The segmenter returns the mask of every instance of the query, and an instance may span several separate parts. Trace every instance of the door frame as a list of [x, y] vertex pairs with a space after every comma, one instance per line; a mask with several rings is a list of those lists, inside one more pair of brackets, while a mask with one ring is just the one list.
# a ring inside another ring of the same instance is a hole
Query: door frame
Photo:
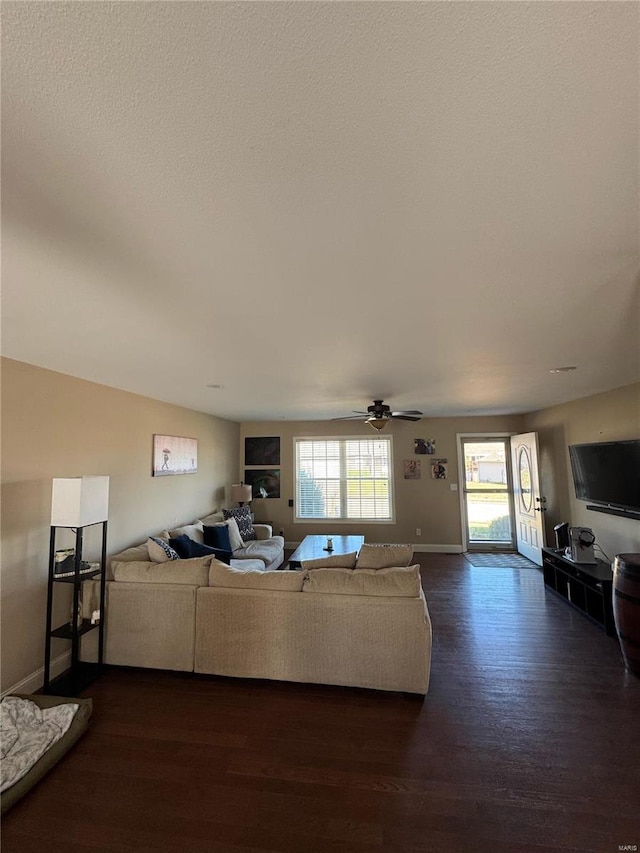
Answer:
[[462, 547], [464, 553], [468, 551], [469, 542], [468, 537], [468, 523], [466, 513], [465, 491], [466, 475], [466, 470], [464, 462], [463, 441], [469, 439], [491, 440], [492, 438], [505, 440], [507, 445], [507, 477], [508, 481], [507, 488], [510, 515], [512, 523], [513, 545], [499, 545], [487, 544], [485, 548], [481, 544], [477, 547], [477, 551], [509, 551], [515, 549], [515, 513], [513, 475], [511, 457], [510, 438], [518, 433], [512, 431], [508, 432], [502, 431], [456, 433], [459, 479], [459, 499]]

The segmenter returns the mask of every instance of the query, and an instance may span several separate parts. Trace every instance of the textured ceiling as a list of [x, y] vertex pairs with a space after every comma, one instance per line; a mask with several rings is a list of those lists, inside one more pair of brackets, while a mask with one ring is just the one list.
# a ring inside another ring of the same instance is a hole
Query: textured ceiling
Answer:
[[[417, 408], [432, 416], [528, 411], [640, 380], [639, 227], [639, 3], [289, 2], [6, 2], [2, 4], [2, 125], [3, 355], [235, 420], [312, 419], [346, 415], [380, 396], [394, 408]], [[577, 365], [574, 374], [549, 374], [551, 367]]]

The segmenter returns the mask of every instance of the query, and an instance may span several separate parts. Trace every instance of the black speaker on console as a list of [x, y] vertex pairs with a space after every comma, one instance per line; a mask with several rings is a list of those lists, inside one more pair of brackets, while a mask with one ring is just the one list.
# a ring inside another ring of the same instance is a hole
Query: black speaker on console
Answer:
[[555, 526], [554, 530], [556, 542], [556, 550], [564, 552], [564, 550], [570, 546], [569, 523], [560, 523]]

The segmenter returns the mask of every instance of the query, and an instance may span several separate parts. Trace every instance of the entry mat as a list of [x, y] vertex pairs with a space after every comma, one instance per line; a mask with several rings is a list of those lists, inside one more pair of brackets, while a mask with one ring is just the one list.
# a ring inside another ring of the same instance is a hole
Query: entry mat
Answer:
[[464, 553], [466, 560], [476, 567], [525, 568], [533, 568], [538, 569], [540, 567], [522, 555], [517, 553]]

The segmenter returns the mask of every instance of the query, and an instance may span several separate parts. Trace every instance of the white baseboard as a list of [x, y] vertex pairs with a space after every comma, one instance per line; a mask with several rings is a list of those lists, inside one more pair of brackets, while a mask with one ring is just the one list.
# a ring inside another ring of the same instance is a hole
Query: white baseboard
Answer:
[[460, 544], [414, 544], [414, 552], [429, 553], [447, 553], [456, 554], [463, 553], [463, 546]]
[[[30, 675], [23, 679], [6, 690], [1, 693], [2, 697], [10, 694], [21, 693], [33, 693], [42, 688], [44, 681], [44, 667], [41, 667]], [[50, 668], [50, 675], [51, 679], [58, 677], [70, 667], [71, 663], [71, 652], [67, 651], [51, 661]]]

